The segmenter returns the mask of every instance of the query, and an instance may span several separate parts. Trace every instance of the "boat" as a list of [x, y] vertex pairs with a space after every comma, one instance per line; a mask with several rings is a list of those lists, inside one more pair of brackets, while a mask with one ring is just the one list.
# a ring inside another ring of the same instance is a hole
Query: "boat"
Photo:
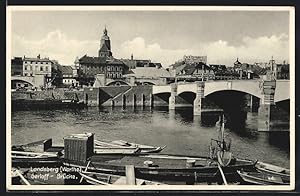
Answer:
[[274, 176], [278, 176], [282, 178], [285, 182], [289, 182], [290, 180], [290, 171], [289, 169], [277, 166], [268, 163], [260, 162], [262, 161], [257, 161], [255, 165], [256, 169], [261, 172], [264, 173], [266, 173]]
[[[222, 137], [221, 140], [213, 140], [217, 141], [218, 147], [214, 149], [216, 153], [211, 153], [211, 156], [190, 156], [182, 155], [160, 154], [139, 153], [133, 154], [94, 154], [85, 162], [64, 159], [64, 165], [68, 166], [79, 167], [83, 169], [88, 169], [85, 171], [94, 172], [106, 173], [125, 176], [127, 165], [134, 165], [135, 171], [135, 176], [138, 178], [142, 178], [147, 180], [163, 182], [169, 184], [175, 183], [192, 184], [202, 182], [217, 182], [221, 184], [225, 184], [233, 182], [238, 182], [240, 178], [236, 171], [242, 169], [255, 171], [254, 165], [254, 161], [234, 157], [230, 151], [229, 152], [230, 146]], [[222, 120], [221, 132], [221, 136], [224, 137], [224, 120]], [[88, 161], [90, 164], [86, 166]]]
[[70, 100], [66, 99], [12, 99], [12, 110], [38, 110], [43, 109], [41, 110], [64, 109], [72, 108], [76, 109], [78, 108], [82, 108], [86, 105], [82, 102], [79, 102], [75, 100], [71, 99]]
[[277, 175], [273, 175], [261, 172], [247, 172], [240, 170], [237, 171], [237, 172], [240, 176], [244, 182], [251, 184], [260, 185], [289, 185], [289, 180], [288, 182], [283, 180], [284, 179]]
[[24, 176], [28, 171], [28, 170], [24, 172], [19, 169], [15, 168], [11, 168], [11, 172], [12, 184], [15, 185], [21, 185], [23, 184], [30, 185], [30, 184], [26, 178]]
[[42, 166], [40, 165], [54, 166], [61, 165], [62, 161], [61, 157], [63, 156], [63, 147], [58, 147], [52, 146], [52, 139], [44, 139], [46, 140], [42, 140], [30, 143], [23, 145], [16, 145], [12, 146], [11, 151], [12, 164], [16, 167], [21, 167]]
[[[124, 185], [128, 184], [127, 181], [126, 176], [115, 175], [102, 173], [90, 172], [85, 172], [83, 171], [79, 173], [85, 181], [87, 183], [93, 185]], [[137, 178], [135, 180], [135, 185], [163, 185], [163, 183]]]
[[[117, 150], [116, 153], [118, 153], [122, 150], [120, 149], [124, 149], [124, 153], [129, 154], [130, 152], [134, 153], [140, 152], [141, 153], [154, 153], [161, 152], [167, 146], [159, 147], [161, 146], [158, 147], [135, 143], [122, 140], [106, 141], [104, 141], [94, 140], [95, 145], [95, 149], [103, 153], [107, 152], [108, 154], [110, 150], [110, 148], [112, 153], [114, 149]], [[126, 153], [126, 151], [128, 148], [129, 152]], [[130, 151], [131, 150], [129, 149], [133, 150], [134, 151]]]

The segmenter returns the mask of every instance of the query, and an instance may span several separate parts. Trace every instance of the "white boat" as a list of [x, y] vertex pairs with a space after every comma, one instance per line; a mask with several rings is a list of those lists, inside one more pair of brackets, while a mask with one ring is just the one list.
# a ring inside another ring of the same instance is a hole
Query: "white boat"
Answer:
[[[95, 149], [96, 149], [99, 151], [107, 151], [108, 149], [124, 149], [124, 151], [131, 151], [134, 153], [138, 152], [143, 153], [153, 153], [162, 151], [167, 146], [159, 147], [152, 146], [140, 144], [129, 142], [123, 140], [105, 141], [94, 140], [95, 145]], [[119, 151], [121, 150], [117, 150]]]

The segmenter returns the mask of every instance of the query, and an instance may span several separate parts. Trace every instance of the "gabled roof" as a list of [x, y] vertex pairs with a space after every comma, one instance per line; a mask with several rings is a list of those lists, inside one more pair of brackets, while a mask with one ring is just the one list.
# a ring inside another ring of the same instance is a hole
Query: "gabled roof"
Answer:
[[166, 77], [171, 77], [171, 75], [167, 70], [162, 68], [158, 69], [154, 67], [137, 67], [136, 69], [132, 69], [133, 75], [138, 78], [149, 78]]
[[79, 62], [82, 64], [88, 63], [91, 64], [89, 63], [94, 64], [92, 63], [97, 64], [101, 64], [106, 63], [106, 58], [104, 57], [90, 57], [86, 55], [85, 55], [79, 59]]
[[73, 70], [71, 66], [63, 65], [59, 66], [58, 68], [61, 72], [63, 75], [72, 75], [73, 74]]
[[107, 63], [109, 65], [120, 65], [128, 67], [123, 61], [118, 59], [112, 58], [108, 60]]
[[200, 63], [194, 64], [188, 64], [182, 69], [184, 70], [186, 75], [192, 75], [196, 69], [202, 69], [202, 67], [206, 70], [211, 70], [211, 68], [205, 64], [201, 62]]

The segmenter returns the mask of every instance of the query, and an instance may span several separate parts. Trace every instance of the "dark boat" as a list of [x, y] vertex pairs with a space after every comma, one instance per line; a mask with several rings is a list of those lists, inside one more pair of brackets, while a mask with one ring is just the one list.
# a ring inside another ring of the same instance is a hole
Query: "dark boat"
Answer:
[[12, 110], [40, 110], [59, 109], [67, 109], [71, 108], [73, 109], [82, 108], [86, 105], [82, 102], [79, 102], [75, 100], [71, 99], [12, 99]]
[[266, 173], [270, 175], [277, 176], [281, 177], [285, 182], [290, 182], [290, 171], [289, 169], [277, 166], [271, 164], [258, 161], [255, 165], [256, 169], [262, 173]]
[[[126, 165], [134, 165], [136, 177], [145, 179], [158, 181], [166, 183], [171, 182], [193, 183], [204, 182], [216, 182], [223, 183], [218, 163], [217, 161], [213, 161], [208, 157], [185, 156], [177, 155], [162, 155], [164, 154], [150, 155], [146, 154], [144, 155], [141, 154], [137, 155], [95, 155], [90, 158], [91, 164], [86, 168], [87, 162], [83, 163], [65, 160], [63, 165], [74, 167], [80, 167], [88, 171], [113, 174], [118, 175], [125, 175], [125, 169]], [[254, 162], [249, 160], [235, 159], [228, 166], [222, 167], [222, 171], [226, 177], [228, 182], [237, 182], [239, 179], [236, 170], [242, 169], [253, 170], [254, 166]]]
[[289, 181], [287, 182], [283, 180], [280, 176], [274, 175], [269, 174], [260, 172], [246, 172], [241, 170], [237, 170], [238, 173], [243, 180], [245, 182], [250, 184], [261, 185], [289, 185]]
[[[127, 184], [126, 180], [126, 176], [115, 175], [102, 173], [88, 172], [84, 172], [84, 171], [79, 173], [85, 181], [86, 183], [94, 185], [125, 185]], [[138, 185], [162, 185], [163, 183], [152, 181], [141, 179], [137, 178], [136, 180], [135, 178], [135, 184]]]
[[[236, 171], [241, 169], [250, 170], [254, 170], [254, 162], [250, 160], [241, 159], [233, 157], [230, 151], [230, 145], [226, 143], [224, 139], [212, 141], [216, 141], [217, 145], [209, 157], [162, 154], [150, 154], [144, 153], [123, 155], [125, 154], [100, 154], [102, 155], [93, 154], [88, 161], [78, 161], [69, 159], [65, 159], [64, 164], [67, 166], [71, 166], [80, 167], [89, 171], [94, 172], [107, 173], [117, 175], [125, 175], [125, 167], [128, 165], [134, 165], [136, 177], [151, 180], [163, 182], [168, 184], [177, 183], [192, 184], [201, 182], [222, 183], [226, 184], [228, 182], [238, 182], [240, 178]], [[220, 128], [223, 138], [224, 124], [224, 119]]]
[[52, 144], [52, 139], [45, 139], [47, 140], [42, 140], [30, 143], [23, 145], [16, 145], [12, 146], [11, 151], [12, 165], [15, 167], [37, 167], [45, 165], [48, 166], [58, 166], [62, 165], [62, 155], [63, 147], [53, 147]]

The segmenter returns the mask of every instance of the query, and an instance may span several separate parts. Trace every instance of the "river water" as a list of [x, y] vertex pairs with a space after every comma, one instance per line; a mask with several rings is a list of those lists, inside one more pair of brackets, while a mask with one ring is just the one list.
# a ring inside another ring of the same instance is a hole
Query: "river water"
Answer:
[[[182, 108], [171, 111], [166, 108], [135, 108], [131, 107], [125, 108], [106, 108], [91, 107], [80, 110], [61, 110], [27, 111], [16, 111], [12, 113], [12, 128], [11, 133], [12, 145], [19, 144], [24, 144], [44, 139], [52, 138], [54, 145], [63, 145], [63, 137], [70, 134], [76, 133], [91, 132], [95, 133], [95, 138], [99, 140], [123, 140], [156, 146], [161, 146], [168, 145], [162, 152], [163, 153], [205, 156], [209, 155], [209, 147], [211, 138], [217, 139], [218, 135], [218, 129], [215, 125], [219, 115], [217, 114], [206, 114], [201, 117], [193, 117], [193, 112], [192, 108]], [[244, 112], [239, 115], [239, 120], [231, 120], [229, 125], [226, 124], [225, 135], [231, 138], [231, 150], [236, 157], [258, 160], [289, 168], [289, 131], [266, 133], [257, 131], [257, 113]]]

